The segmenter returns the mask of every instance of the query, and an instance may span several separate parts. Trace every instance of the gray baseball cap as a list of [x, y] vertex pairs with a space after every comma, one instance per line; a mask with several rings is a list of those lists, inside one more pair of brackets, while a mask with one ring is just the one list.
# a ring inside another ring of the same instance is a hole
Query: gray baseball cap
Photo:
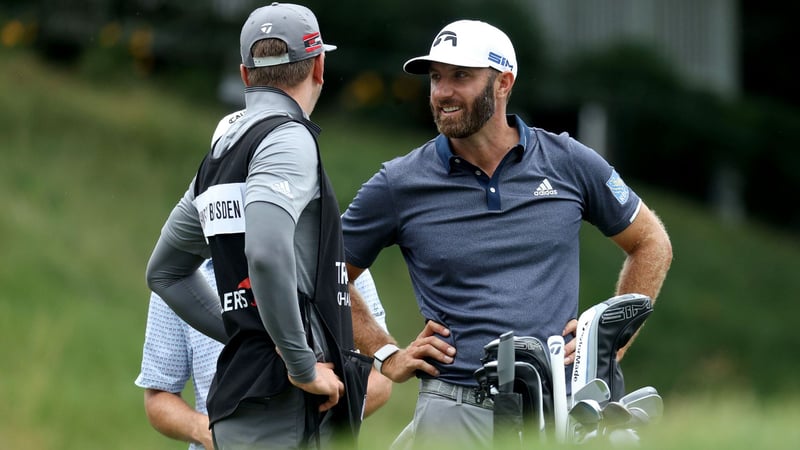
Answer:
[[[240, 47], [243, 65], [249, 68], [271, 66], [299, 61], [314, 57], [323, 52], [335, 50], [336, 46], [323, 43], [317, 20], [312, 11], [301, 5], [274, 2], [272, 4], [255, 9], [248, 18], [242, 28], [240, 39]], [[289, 52], [280, 56], [260, 57], [254, 58], [251, 53], [252, 47], [256, 42], [270, 38], [276, 38], [286, 42]]]

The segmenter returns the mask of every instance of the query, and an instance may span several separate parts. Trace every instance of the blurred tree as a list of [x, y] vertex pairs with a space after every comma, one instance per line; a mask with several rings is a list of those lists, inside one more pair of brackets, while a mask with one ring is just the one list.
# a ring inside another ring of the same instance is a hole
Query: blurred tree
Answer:
[[[540, 42], [541, 38], [532, 21], [526, 19], [528, 12], [514, 0], [497, 0], [491, 3], [471, 0], [430, 2], [422, 0], [376, 3], [357, 0], [341, 0], [336, 2], [310, 1], [305, 3], [317, 13], [326, 40], [339, 46], [339, 50], [326, 61], [327, 78], [326, 87], [336, 91], [337, 107], [341, 106], [370, 116], [431, 127], [431, 120], [427, 101], [428, 81], [425, 77], [406, 75], [401, 68], [407, 59], [427, 53], [434, 38], [440, 29], [450, 22], [461, 19], [476, 19], [486, 21], [505, 31], [514, 43], [521, 77], [532, 77], [543, 64]], [[515, 90], [513, 100], [523, 104], [531, 97], [533, 83], [521, 82]]]
[[[793, 22], [800, 7], [793, 3], [767, 4], [741, 0], [742, 91], [739, 99], [730, 99], [690, 88], [664, 62], [648, 50], [624, 44], [596, 54], [586, 54], [556, 66], [523, 0], [459, 0], [387, 2], [300, 0], [316, 12], [325, 40], [340, 47], [327, 59], [326, 90], [318, 107], [433, 130], [428, 104], [428, 79], [403, 73], [402, 64], [409, 58], [426, 53], [435, 34], [446, 24], [458, 19], [482, 19], [503, 29], [513, 41], [518, 56], [519, 76], [509, 107], [531, 124], [557, 132], [567, 131], [576, 136], [578, 111], [586, 104], [600, 104], [608, 116], [610, 147], [616, 164], [647, 181], [704, 201], [716, 195], [717, 170], [737, 172], [747, 211], [774, 223], [800, 228], [800, 213], [777, 207], [775, 199], [800, 197], [800, 157], [795, 149], [800, 145], [800, 92], [795, 65], [787, 63], [799, 32]], [[83, 64], [83, 73], [108, 78], [127, 71], [161, 80], [167, 78], [172, 86], [205, 101], [214, 101], [220, 79], [231, 79], [234, 93], [240, 93], [238, 35], [242, 23], [251, 10], [270, 1], [242, 0], [41, 0], [24, 2], [0, 1], [4, 46], [33, 40], [35, 48], [51, 63]]]
[[796, 23], [800, 13], [800, 2], [766, 2], [754, 0], [741, 0], [741, 18], [742, 26], [741, 49], [741, 64], [743, 88], [744, 93], [749, 96], [773, 97], [778, 102], [789, 103], [795, 108], [800, 107], [800, 85], [797, 81], [800, 77], [800, 71], [797, 64], [790, 63], [795, 46], [800, 40], [800, 28]]
[[667, 63], [645, 48], [623, 44], [595, 54], [581, 56], [561, 69], [560, 80], [567, 88], [554, 101], [577, 109], [579, 105], [592, 102], [600, 104], [609, 112], [610, 144], [614, 163], [630, 177], [709, 203], [720, 200], [719, 177], [734, 177], [730, 182], [737, 184], [744, 196], [743, 203], [747, 213], [783, 227], [800, 228], [800, 212], [778, 207], [776, 195], [764, 195], [768, 192], [781, 192], [780, 197], [793, 198], [800, 196], [800, 157], [795, 150], [800, 144], [800, 114], [797, 110], [771, 102], [755, 101], [750, 98], [729, 99], [709, 92], [687, 87]]
[[[326, 95], [321, 98], [320, 106], [343, 107], [351, 111], [408, 123], [429, 125], [430, 121], [426, 97], [427, 81], [424, 77], [409, 76], [402, 72], [403, 61], [427, 51], [434, 36], [444, 25], [458, 19], [482, 19], [505, 30], [515, 44], [521, 76], [531, 77], [538, 73], [543, 61], [539, 36], [517, 0], [500, 0], [490, 3], [473, 0], [445, 0], [437, 2], [410, 0], [377, 4], [358, 0], [323, 1], [311, 0], [301, 3], [312, 9], [318, 17], [325, 40], [340, 47], [327, 61]], [[37, 48], [51, 61], [74, 63], [89, 49], [94, 48], [102, 35], [110, 36], [109, 24], [115, 23], [128, 56], [133, 59], [140, 71], [147, 74], [180, 72], [189, 75], [199, 72], [238, 78], [238, 37], [241, 24], [252, 9], [271, 2], [250, 0], [202, 0], [191, 2], [171, 0], [39, 0], [29, 5], [36, 13], [39, 30]], [[533, 93], [532, 83], [519, 83], [513, 99], [523, 105]]]

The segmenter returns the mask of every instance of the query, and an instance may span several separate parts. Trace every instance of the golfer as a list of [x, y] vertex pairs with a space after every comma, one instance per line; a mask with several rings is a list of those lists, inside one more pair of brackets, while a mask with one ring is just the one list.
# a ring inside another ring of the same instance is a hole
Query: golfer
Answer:
[[[360, 348], [374, 355], [382, 373], [398, 383], [419, 375], [419, 392], [414, 419], [394, 447], [434, 448], [445, 441], [450, 448], [492, 447], [492, 402], [478, 402], [474, 395], [474, 371], [479, 368], [484, 345], [510, 330], [517, 336], [534, 336], [545, 342], [553, 334], [567, 337], [565, 365], [571, 364], [575, 348], [574, 335], [578, 313], [580, 260], [579, 233], [583, 223], [589, 223], [613, 241], [626, 255], [616, 285], [616, 293], [640, 293], [656, 299], [673, 257], [670, 241], [661, 221], [612, 166], [596, 152], [564, 133], [556, 134], [528, 125], [518, 116], [506, 113], [507, 104], [521, 70], [511, 41], [502, 30], [479, 20], [459, 20], [444, 27], [433, 39], [429, 54], [406, 61], [404, 71], [430, 78], [430, 106], [439, 135], [404, 156], [388, 161], [362, 186], [342, 217], [349, 277], [351, 281], [373, 264], [383, 248], [398, 245], [406, 262], [418, 306], [427, 326], [410, 346], [398, 350], [395, 341], [370, 323], [354, 324]], [[620, 359], [629, 346], [617, 353]]]

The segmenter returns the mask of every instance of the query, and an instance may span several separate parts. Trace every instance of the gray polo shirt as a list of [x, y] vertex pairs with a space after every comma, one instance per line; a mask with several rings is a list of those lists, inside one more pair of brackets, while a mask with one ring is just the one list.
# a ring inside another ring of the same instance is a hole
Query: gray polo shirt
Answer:
[[608, 237], [622, 231], [634, 220], [641, 201], [601, 156], [564, 133], [558, 135], [527, 126], [518, 116], [508, 116], [508, 122], [520, 131], [520, 143], [509, 151], [491, 178], [453, 153], [447, 140], [442, 134], [406, 155], [384, 163], [380, 171], [363, 185], [342, 218], [347, 262], [368, 269], [384, 246], [399, 245], [405, 260], [422, 317], [442, 323], [452, 331], [446, 340], [458, 349], [453, 365], [438, 365], [442, 380], [463, 385], [476, 385], [472, 374], [480, 365], [484, 345], [510, 329], [520, 336], [535, 336], [545, 341], [551, 335], [560, 334], [568, 320], [577, 317], [579, 281], [579, 232], [583, 220], [593, 224]]

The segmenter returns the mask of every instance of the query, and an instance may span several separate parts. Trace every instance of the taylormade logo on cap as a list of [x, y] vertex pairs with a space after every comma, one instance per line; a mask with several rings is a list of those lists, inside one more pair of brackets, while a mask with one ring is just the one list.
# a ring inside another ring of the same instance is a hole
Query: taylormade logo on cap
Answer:
[[486, 67], [493, 68], [501, 72], [511, 72], [516, 79], [517, 73], [517, 63], [514, 48], [508, 36], [497, 28], [485, 22], [473, 20], [459, 20], [444, 27], [433, 40], [429, 54], [408, 60], [404, 65], [404, 71], [413, 74], [428, 74], [431, 61], [466, 67]]
[[[241, 30], [240, 45], [242, 64], [249, 68], [272, 66], [280, 64], [295, 62], [314, 57], [323, 52], [335, 50], [337, 46], [324, 44], [321, 37], [317, 20], [312, 11], [302, 5], [275, 2], [267, 6], [260, 7], [251, 13]], [[262, 57], [252, 57], [252, 48], [255, 43], [261, 40], [270, 38], [279, 39], [286, 43], [288, 50], [284, 55]]]

